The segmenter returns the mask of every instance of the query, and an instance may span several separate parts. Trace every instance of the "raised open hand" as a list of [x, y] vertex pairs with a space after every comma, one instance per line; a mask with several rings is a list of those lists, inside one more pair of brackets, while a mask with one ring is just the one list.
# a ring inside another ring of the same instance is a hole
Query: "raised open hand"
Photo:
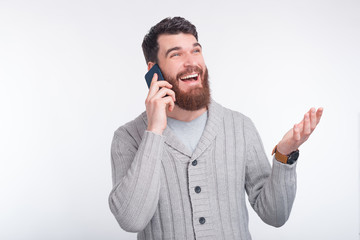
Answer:
[[304, 116], [304, 117], [300, 123], [294, 125], [294, 127], [287, 132], [277, 146], [277, 151], [284, 155], [287, 155], [296, 150], [307, 140], [314, 130], [318, 124], [321, 118], [324, 109], [320, 107], [316, 110], [315, 108], [311, 108]]

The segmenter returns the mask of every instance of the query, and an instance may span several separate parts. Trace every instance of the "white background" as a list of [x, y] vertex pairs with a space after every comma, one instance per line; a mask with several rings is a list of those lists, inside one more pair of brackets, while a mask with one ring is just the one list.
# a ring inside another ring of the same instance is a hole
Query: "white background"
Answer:
[[136, 239], [136, 235], [122, 231], [108, 208], [107, 198], [111, 188], [110, 146], [114, 130], [133, 119], [145, 109], [144, 102], [147, 90], [144, 78], [146, 67], [141, 48], [142, 39], [151, 26], [168, 16], [183, 16], [196, 25], [209, 71], [213, 98], [224, 106], [243, 113], [253, 119], [260, 133], [269, 157], [273, 147], [293, 124], [299, 121], [310, 107], [324, 107], [323, 119], [307, 143], [302, 146], [298, 167], [298, 191], [289, 221], [281, 228], [277, 229], [266, 225], [250, 210], [250, 230], [254, 239], [305, 239], [350, 240], [359, 239], [359, 194], [360, 78], [360, 2], [347, 0], [322, 1], [202, 1], [13, 1], [0, 0], [0, 239], [8, 240], [19, 239], [89, 239]]

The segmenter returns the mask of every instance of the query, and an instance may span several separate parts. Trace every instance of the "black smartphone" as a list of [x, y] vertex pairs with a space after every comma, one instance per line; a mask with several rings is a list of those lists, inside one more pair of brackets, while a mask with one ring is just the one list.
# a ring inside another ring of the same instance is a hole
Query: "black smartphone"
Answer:
[[154, 73], [157, 73], [158, 77], [158, 80], [164, 80], [164, 78], [158, 65], [159, 64], [156, 64], [146, 73], [145, 78], [146, 82], [149, 88], [150, 88], [151, 83]]

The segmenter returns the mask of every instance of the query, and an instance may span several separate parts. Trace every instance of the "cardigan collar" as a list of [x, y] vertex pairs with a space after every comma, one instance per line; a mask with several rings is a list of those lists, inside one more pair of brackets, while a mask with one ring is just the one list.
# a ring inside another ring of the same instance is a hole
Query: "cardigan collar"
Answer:
[[[200, 139], [193, 153], [177, 138], [171, 129], [167, 126], [162, 135], [165, 137], [165, 143], [174, 149], [187, 156], [191, 158], [191, 160], [198, 158], [211, 144], [215, 138], [222, 124], [224, 108], [220, 104], [216, 103], [211, 97], [210, 103], [208, 109], [208, 118], [204, 130]], [[146, 110], [142, 115], [144, 121], [147, 127], [148, 122], [147, 119]]]

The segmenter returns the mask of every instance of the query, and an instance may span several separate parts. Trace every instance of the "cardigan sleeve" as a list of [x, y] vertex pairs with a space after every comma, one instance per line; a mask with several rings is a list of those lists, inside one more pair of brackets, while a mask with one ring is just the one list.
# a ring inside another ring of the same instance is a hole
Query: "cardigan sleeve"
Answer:
[[296, 189], [296, 162], [291, 165], [281, 163], [274, 158], [272, 168], [264, 151], [263, 145], [259, 135], [253, 123], [249, 119], [244, 123], [246, 142], [246, 165], [245, 186], [248, 196], [249, 202], [260, 218], [266, 223], [273, 226], [278, 227], [282, 226], [288, 220], [295, 197]]
[[109, 205], [112, 212], [122, 229], [131, 232], [139, 232], [143, 230], [151, 219], [155, 212], [159, 200], [160, 184], [160, 175], [161, 159], [164, 143], [164, 137], [159, 135], [145, 130], [139, 146], [129, 144], [132, 140], [128, 132], [122, 128], [120, 131], [115, 132], [112, 143], [111, 150], [113, 188], [109, 196]]

